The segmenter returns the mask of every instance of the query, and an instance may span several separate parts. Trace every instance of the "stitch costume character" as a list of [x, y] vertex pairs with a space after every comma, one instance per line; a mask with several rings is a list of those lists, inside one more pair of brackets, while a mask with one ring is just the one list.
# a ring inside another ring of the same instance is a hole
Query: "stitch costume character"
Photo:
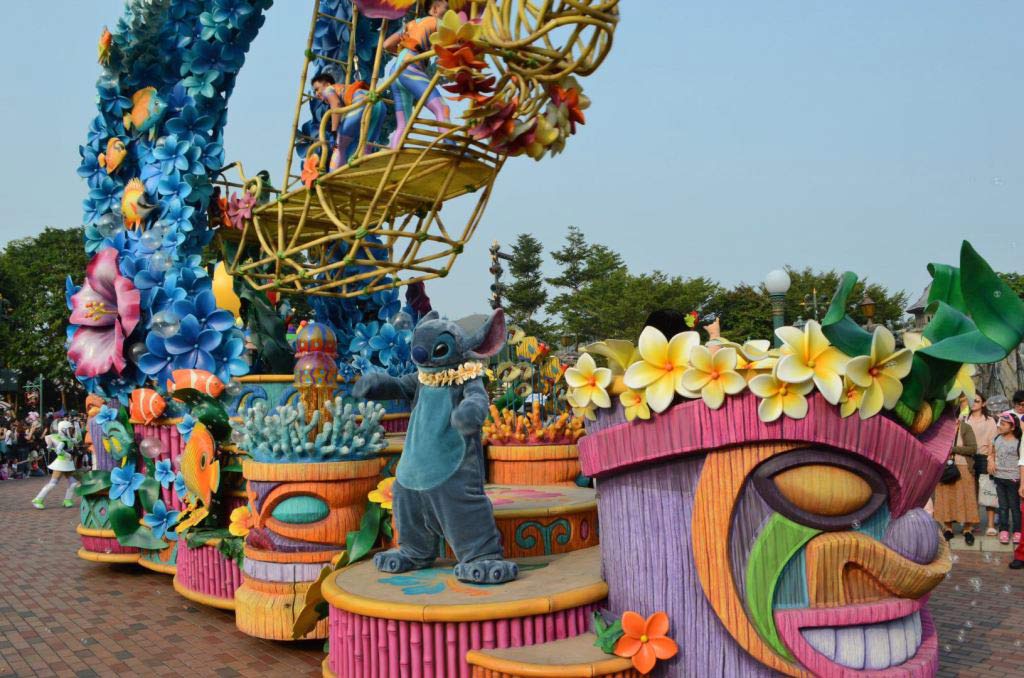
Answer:
[[[383, 45], [386, 50], [399, 50], [396, 57], [385, 66], [384, 79], [391, 78], [405, 62], [431, 49], [430, 35], [437, 30], [440, 19], [448, 9], [448, 3], [444, 0], [435, 0], [431, 3], [428, 16], [408, 22], [402, 31], [389, 36]], [[397, 124], [391, 139], [391, 148], [398, 148], [413, 108], [426, 91], [431, 79], [426, 70], [427, 62], [419, 61], [402, 69], [390, 88], [395, 105]], [[428, 95], [424, 105], [439, 121], [449, 121], [450, 112], [437, 90], [432, 88]]]
[[53, 471], [51, 479], [31, 502], [36, 509], [43, 509], [46, 496], [58, 485], [61, 477], [65, 477], [69, 480], [63, 504], [66, 509], [74, 506], [73, 498], [75, 489], [78, 483], [72, 474], [76, 469], [71, 455], [71, 451], [79, 441], [72, 437], [73, 424], [68, 421], [61, 421], [57, 427], [57, 433], [45, 436], [46, 446], [56, 454], [55, 460], [47, 466]]
[[495, 355], [503, 346], [506, 334], [504, 315], [499, 308], [482, 328], [468, 337], [458, 324], [441, 318], [433, 310], [420, 321], [413, 332], [411, 354], [419, 373], [396, 378], [380, 373], [364, 375], [352, 390], [356, 398], [412, 400], [413, 406], [405, 448], [397, 467], [394, 489], [394, 510], [399, 536], [399, 548], [376, 554], [373, 562], [380, 571], [394, 573], [430, 567], [437, 557], [438, 536], [446, 539], [459, 561], [453, 572], [459, 580], [479, 584], [500, 584], [517, 578], [518, 565], [503, 558], [501, 539], [495, 523], [492, 504], [483, 491], [485, 467], [480, 433], [490, 404], [481, 378], [485, 368], [478, 360]]
[[[329, 128], [335, 135], [335, 142], [330, 162], [330, 170], [334, 170], [350, 160], [357, 152], [363, 118], [366, 106], [362, 105], [345, 113], [336, 113], [331, 116]], [[365, 83], [359, 80], [346, 86], [337, 83], [331, 74], [324, 72], [313, 77], [312, 84], [317, 97], [328, 104], [332, 110], [363, 102], [370, 94]], [[367, 138], [366, 154], [372, 152], [372, 144], [378, 143], [382, 125], [386, 111], [386, 104], [378, 99], [370, 105]]]

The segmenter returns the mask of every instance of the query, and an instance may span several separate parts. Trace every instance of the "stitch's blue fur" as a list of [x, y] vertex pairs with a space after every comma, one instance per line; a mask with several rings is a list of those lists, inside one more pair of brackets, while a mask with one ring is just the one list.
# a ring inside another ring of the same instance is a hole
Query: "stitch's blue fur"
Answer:
[[[494, 521], [492, 504], [484, 493], [485, 464], [480, 433], [488, 412], [488, 397], [480, 378], [447, 387], [422, 386], [416, 373], [398, 378], [379, 373], [365, 375], [352, 390], [356, 398], [412, 400], [413, 408], [405, 449], [397, 467], [394, 489], [394, 509], [400, 541], [400, 548], [375, 555], [374, 563], [380, 571], [393, 573], [432, 566], [438, 552], [438, 539], [446, 539], [459, 560], [454, 572], [459, 579], [475, 583], [503, 583], [517, 578], [518, 566], [502, 557], [501, 538]], [[414, 362], [425, 372], [454, 368], [470, 360], [487, 358], [499, 351], [505, 340], [504, 315], [498, 309], [481, 329], [469, 336], [459, 326], [431, 312], [420, 321], [413, 333], [411, 350]]]

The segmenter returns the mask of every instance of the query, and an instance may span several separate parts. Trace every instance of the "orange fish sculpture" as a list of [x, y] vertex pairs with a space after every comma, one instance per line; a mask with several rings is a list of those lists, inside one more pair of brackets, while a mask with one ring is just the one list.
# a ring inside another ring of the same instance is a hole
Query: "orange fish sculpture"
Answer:
[[105, 152], [99, 154], [97, 159], [100, 167], [106, 169], [108, 175], [116, 171], [120, 166], [127, 155], [127, 149], [125, 144], [119, 137], [113, 137], [108, 140]]
[[109, 63], [112, 41], [112, 34], [105, 26], [97, 45], [98, 55], [98, 63], [103, 66], [105, 66]]
[[139, 228], [155, 207], [148, 202], [144, 185], [139, 178], [134, 178], [127, 183], [123, 193], [121, 205], [123, 218], [125, 227], [130, 229]]
[[167, 388], [169, 392], [181, 389], [193, 389], [217, 399], [223, 393], [225, 385], [217, 376], [205, 370], [195, 369], [180, 369], [172, 371], [172, 377], [167, 383]]
[[133, 421], [149, 424], [160, 417], [166, 409], [166, 401], [159, 393], [151, 389], [140, 388], [135, 390], [131, 393], [129, 412]]
[[212, 435], [203, 423], [197, 422], [193, 428], [180, 460], [180, 468], [185, 485], [189, 492], [199, 498], [205, 506], [209, 506], [213, 494], [219, 489], [220, 475], [220, 464], [216, 458], [216, 446]]
[[159, 95], [155, 87], [150, 86], [140, 89], [132, 95], [132, 107], [124, 116], [123, 120], [125, 129], [130, 132], [133, 128], [139, 135], [149, 132], [151, 139], [156, 139], [157, 125], [163, 117], [167, 108], [167, 104]]

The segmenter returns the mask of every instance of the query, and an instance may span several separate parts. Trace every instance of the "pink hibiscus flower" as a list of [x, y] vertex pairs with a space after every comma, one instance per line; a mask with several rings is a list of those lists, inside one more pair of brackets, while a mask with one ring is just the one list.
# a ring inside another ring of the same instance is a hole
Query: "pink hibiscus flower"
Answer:
[[95, 255], [87, 266], [85, 283], [71, 299], [72, 307], [70, 322], [79, 326], [72, 337], [68, 356], [76, 365], [76, 376], [94, 377], [104, 374], [112, 368], [119, 374], [125, 369], [126, 363], [123, 351], [124, 340], [136, 327], [140, 318], [140, 293], [129, 279], [121, 275], [118, 266], [118, 251], [113, 248], [106, 248]]

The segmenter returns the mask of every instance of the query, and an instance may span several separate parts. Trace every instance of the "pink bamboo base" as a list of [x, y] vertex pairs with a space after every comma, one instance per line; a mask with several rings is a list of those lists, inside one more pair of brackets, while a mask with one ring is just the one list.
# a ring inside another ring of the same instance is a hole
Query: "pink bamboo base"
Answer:
[[179, 585], [191, 591], [227, 600], [233, 600], [235, 591], [242, 584], [242, 575], [234, 561], [225, 559], [215, 546], [204, 546], [193, 549], [183, 545], [178, 549], [176, 579]]
[[409, 423], [409, 417], [404, 417], [400, 418], [383, 420], [381, 423], [386, 433], [402, 433], [407, 432]]
[[82, 545], [85, 550], [97, 553], [126, 554], [131, 554], [138, 553], [139, 549], [132, 547], [126, 547], [119, 544], [115, 538], [97, 537], [81, 536], [81, 541]]
[[[178, 471], [179, 458], [183, 451], [184, 444], [175, 425], [157, 425], [135, 424], [134, 429], [136, 442], [140, 444], [143, 439], [150, 437], [158, 438], [163, 442], [164, 451], [155, 461], [172, 460], [172, 470]], [[174, 491], [174, 486], [172, 484], [165, 488], [161, 488], [161, 497], [168, 509], [181, 511], [185, 509], [184, 504], [179, 499]]]
[[599, 605], [592, 604], [572, 609], [538, 616], [470, 622], [410, 622], [366, 617], [330, 607], [330, 642], [329, 665], [332, 672], [339, 676], [357, 676], [364, 678], [471, 678], [471, 668], [465, 660], [466, 653], [473, 649], [488, 649], [527, 646], [576, 636], [588, 631], [591, 614]]

